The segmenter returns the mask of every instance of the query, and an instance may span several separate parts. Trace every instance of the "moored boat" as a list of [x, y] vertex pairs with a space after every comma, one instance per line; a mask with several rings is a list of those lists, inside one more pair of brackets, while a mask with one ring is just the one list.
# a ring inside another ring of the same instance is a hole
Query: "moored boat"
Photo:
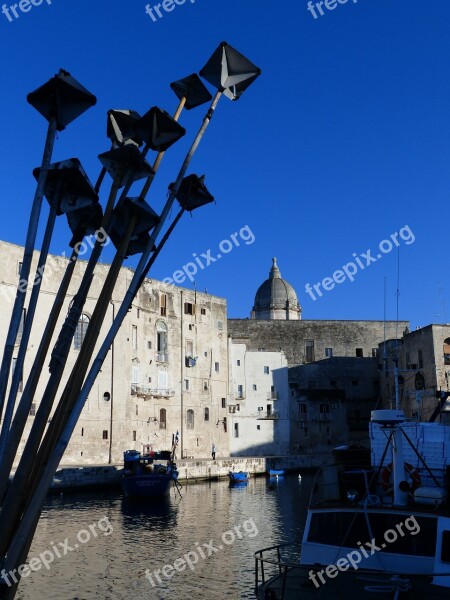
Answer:
[[170, 452], [153, 453], [146, 455], [141, 455], [140, 451], [132, 450], [128, 450], [124, 452], [124, 469], [121, 480], [121, 484], [124, 495], [128, 497], [156, 497], [163, 496], [169, 492], [172, 483], [177, 482], [178, 474], [175, 463], [172, 461]]
[[228, 474], [229, 479], [231, 485], [241, 484], [245, 484], [248, 483], [249, 479], [249, 474], [250, 473], [241, 471], [237, 472], [231, 471]]

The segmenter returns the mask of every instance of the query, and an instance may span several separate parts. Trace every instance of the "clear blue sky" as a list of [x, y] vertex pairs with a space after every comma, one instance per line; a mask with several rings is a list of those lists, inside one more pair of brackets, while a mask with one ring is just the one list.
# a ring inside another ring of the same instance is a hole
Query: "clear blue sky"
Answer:
[[[450, 9], [449, 0], [350, 0], [314, 17], [304, 0], [189, 0], [155, 21], [145, 12], [146, 0], [48, 0], [17, 17], [0, 14], [2, 163], [0, 239], [23, 245], [35, 183], [30, 171], [40, 163], [47, 122], [26, 102], [26, 95], [64, 67], [98, 97], [98, 103], [58, 136], [53, 160], [78, 156], [94, 182], [99, 170], [98, 154], [107, 150], [106, 113], [109, 108], [131, 108], [143, 113], [155, 104], [172, 113], [178, 103], [168, 83], [200, 69], [221, 40], [226, 40], [262, 68], [263, 74], [235, 104], [224, 98], [189, 171], [206, 175], [206, 184], [218, 201], [183, 219], [156, 265], [152, 276], [163, 279], [192, 259], [192, 253], [218, 253], [219, 243], [247, 225], [256, 238], [252, 244], [243, 243], [195, 276], [197, 289], [228, 298], [230, 317], [248, 317], [257, 288], [268, 275], [272, 256], [277, 256], [282, 275], [296, 288], [305, 319], [383, 319], [383, 280], [387, 278], [387, 317], [395, 318], [398, 251], [395, 247], [369, 266], [314, 299], [305, 292], [305, 284], [315, 285], [358, 257], [365, 266], [367, 249], [376, 257], [379, 243], [407, 225], [400, 242], [400, 317], [418, 325], [450, 320], [447, 231], [450, 184]], [[168, 184], [173, 180], [206, 109], [201, 107], [181, 116], [188, 135], [168, 152], [148, 199], [156, 210], [161, 210]], [[53, 254], [68, 253], [69, 233], [65, 217], [60, 217], [52, 245]], [[109, 183], [102, 191], [103, 204]], [[110, 248], [103, 260], [111, 260]]]

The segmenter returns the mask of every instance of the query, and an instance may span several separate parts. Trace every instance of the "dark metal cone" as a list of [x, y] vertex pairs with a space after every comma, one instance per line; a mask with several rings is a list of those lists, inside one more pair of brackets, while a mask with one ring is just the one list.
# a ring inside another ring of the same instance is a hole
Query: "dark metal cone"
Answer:
[[[117, 249], [126, 231], [130, 219], [134, 216], [136, 219], [136, 223], [131, 237], [135, 237], [147, 232], [151, 229], [159, 222], [160, 218], [154, 210], [143, 200], [139, 197], [135, 198], [131, 198], [127, 197], [119, 201], [113, 212], [113, 219], [110, 231], [110, 236]], [[117, 246], [115, 240], [118, 242]]]
[[56, 118], [57, 126], [58, 131], [62, 131], [67, 125], [96, 103], [96, 97], [85, 88], [66, 71], [60, 69], [60, 72], [42, 86], [27, 95], [27, 101], [49, 121], [53, 118]]
[[188, 110], [192, 109], [203, 104], [211, 101], [212, 97], [208, 90], [201, 80], [198, 75], [195, 73], [184, 78], [171, 83], [170, 86], [179, 99], [186, 98], [185, 107]]
[[[137, 236], [133, 236], [130, 240], [126, 253], [126, 257], [141, 253], [146, 249], [150, 237], [147, 232], [143, 232]], [[112, 231], [110, 236], [113, 243], [117, 250], [120, 245], [122, 238], [116, 231]]]
[[136, 111], [115, 109], [108, 111], [107, 126], [107, 136], [114, 145], [122, 145], [133, 141], [139, 148], [144, 141], [135, 134], [135, 126], [141, 117]]
[[101, 206], [98, 202], [90, 205], [70, 212], [66, 215], [69, 226], [72, 232], [73, 236], [69, 244], [72, 248], [87, 235], [92, 235], [100, 229], [103, 216], [103, 211]]
[[186, 130], [165, 111], [153, 106], [137, 123], [135, 130], [136, 134], [141, 137], [152, 150], [159, 152], [164, 152], [173, 144], [186, 134]]
[[243, 55], [225, 42], [222, 42], [200, 72], [201, 76], [218, 89], [226, 89], [231, 86], [241, 84], [247, 80], [253, 81], [261, 74], [261, 70]]
[[[98, 195], [94, 189], [81, 164], [77, 157], [51, 164], [46, 170], [47, 174], [44, 190], [44, 193], [51, 206], [57, 207], [57, 214], [60, 215], [92, 204], [98, 202]], [[39, 176], [42, 169], [37, 167], [33, 172], [34, 177], [39, 181]]]
[[102, 154], [98, 157], [102, 164], [110, 175], [116, 182], [119, 187], [122, 187], [128, 183], [152, 176], [156, 173], [149, 164], [142, 156], [137, 147], [133, 145], [127, 145], [111, 150]]
[[[214, 197], [209, 192], [204, 184], [204, 178], [193, 174], [191, 174], [183, 179], [176, 195], [176, 198], [184, 210], [191, 211], [214, 201]], [[172, 183], [169, 189], [174, 185]]]
[[260, 75], [256, 75], [239, 84], [231, 86], [223, 91], [224, 95], [230, 99], [234, 101], [239, 99], [242, 94], [256, 79]]

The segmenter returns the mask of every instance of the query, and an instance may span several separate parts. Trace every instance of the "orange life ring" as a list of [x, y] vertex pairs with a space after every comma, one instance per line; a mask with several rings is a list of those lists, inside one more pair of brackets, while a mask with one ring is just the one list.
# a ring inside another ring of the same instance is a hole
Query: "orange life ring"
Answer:
[[[406, 473], [410, 476], [412, 480], [411, 487], [411, 491], [415, 491], [421, 484], [421, 478], [418, 470], [414, 468], [411, 464], [405, 462], [404, 466]], [[384, 490], [388, 490], [391, 486], [391, 475], [393, 468], [393, 463], [391, 463], [382, 469], [381, 474], [381, 485]]]

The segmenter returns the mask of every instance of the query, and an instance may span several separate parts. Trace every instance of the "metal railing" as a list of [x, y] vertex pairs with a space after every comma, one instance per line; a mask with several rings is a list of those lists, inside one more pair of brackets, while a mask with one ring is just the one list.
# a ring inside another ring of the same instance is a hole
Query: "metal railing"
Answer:
[[[255, 597], [260, 598], [268, 597], [265, 593], [265, 586], [274, 576], [270, 576], [270, 578], [266, 578], [266, 574], [265, 565], [270, 565], [273, 567], [278, 567], [278, 576], [282, 578], [281, 583], [281, 593], [280, 600], [283, 600], [285, 592], [287, 576], [290, 569], [299, 567], [299, 563], [292, 563], [282, 560], [281, 553], [282, 548], [290, 547], [292, 548], [298, 545], [286, 543], [284, 544], [280, 544], [257, 551], [254, 555], [255, 559]], [[275, 558], [268, 558], [263, 555], [269, 552], [273, 552], [275, 554]], [[262, 592], [264, 593], [264, 596], [260, 596], [260, 586], [263, 586]], [[260, 572], [261, 574], [261, 582], [260, 579]]]
[[150, 387], [137, 384], [131, 384], [131, 395], [149, 396], [160, 397], [170, 397], [175, 395], [175, 390], [167, 388], [150, 388]]

